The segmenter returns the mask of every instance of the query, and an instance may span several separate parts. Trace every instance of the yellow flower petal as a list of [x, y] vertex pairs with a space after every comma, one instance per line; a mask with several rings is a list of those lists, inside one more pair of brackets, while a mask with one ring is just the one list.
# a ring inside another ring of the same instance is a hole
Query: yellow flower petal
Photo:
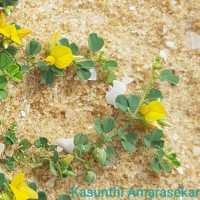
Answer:
[[13, 186], [12, 185], [11, 183], [10, 185], [9, 185], [12, 191], [13, 192], [16, 199], [17, 200], [27, 200], [30, 196], [27, 192], [21, 191], [17, 189]]
[[19, 174], [14, 177], [9, 185], [16, 199], [17, 200], [23, 200], [34, 199], [38, 199], [38, 196], [36, 192], [30, 188], [24, 183], [25, 175], [22, 173]]
[[61, 31], [57, 31], [51, 38], [49, 44], [50, 44], [50, 48], [55, 47], [55, 46], [61, 35]]
[[50, 65], [54, 65], [55, 64], [55, 60], [53, 56], [49, 56], [44, 60]]
[[66, 156], [63, 160], [67, 163], [70, 164], [73, 160], [74, 159], [74, 155], [70, 155]]
[[1, 12], [0, 17], [0, 28], [4, 28], [6, 26], [6, 22], [5, 17], [3, 12]]
[[29, 199], [38, 199], [38, 195], [37, 192], [30, 188], [26, 185], [24, 187], [23, 185], [20, 189], [20, 192], [26, 193], [29, 194], [28, 200]]
[[23, 38], [24, 37], [30, 33], [31, 33], [31, 30], [27, 29], [19, 29], [21, 30], [17, 30], [17, 34], [19, 38]]
[[55, 64], [56, 67], [60, 69], [63, 69], [67, 67], [72, 63], [73, 57], [69, 56], [64, 56], [57, 58]]
[[166, 115], [166, 111], [164, 107], [161, 103], [162, 102], [157, 101], [153, 101], [149, 103], [148, 106], [148, 111], [145, 115], [145, 120], [148, 121], [156, 121], [165, 117]]
[[11, 184], [13, 186], [16, 188], [19, 188], [24, 181], [25, 177], [26, 176], [22, 173], [21, 173], [17, 175], [12, 179]]
[[148, 111], [148, 105], [144, 104], [142, 104], [139, 110], [142, 115], [145, 115]]

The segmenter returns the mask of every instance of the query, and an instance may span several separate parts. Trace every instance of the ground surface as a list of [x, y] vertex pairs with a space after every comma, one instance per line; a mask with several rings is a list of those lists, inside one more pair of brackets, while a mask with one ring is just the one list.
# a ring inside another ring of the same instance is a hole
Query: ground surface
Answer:
[[[167, 119], [173, 123], [173, 127], [164, 129], [168, 146], [173, 146], [179, 156], [185, 175], [180, 175], [175, 168], [171, 173], [162, 173], [158, 175], [152, 172], [149, 166], [149, 158], [150, 154], [147, 149], [139, 147], [137, 153], [131, 155], [124, 152], [120, 147], [114, 160], [114, 166], [107, 169], [97, 165], [94, 169], [97, 173], [98, 179], [96, 183], [88, 186], [82, 182], [81, 177], [76, 177], [69, 180], [57, 180], [53, 188], [45, 188], [45, 182], [51, 177], [42, 170], [27, 174], [29, 180], [35, 180], [48, 194], [50, 199], [54, 200], [58, 194], [70, 192], [71, 187], [79, 186], [83, 188], [107, 188], [115, 186], [128, 188], [132, 186], [145, 189], [157, 188], [176, 189], [181, 183], [186, 188], [200, 188], [200, 155], [194, 157], [193, 150], [194, 146], [200, 146], [200, 129], [199, 125], [200, 113], [199, 104], [200, 94], [199, 49], [192, 50], [185, 47], [183, 42], [186, 32], [194, 32], [199, 33], [200, 20], [198, 15], [200, 10], [199, 0], [179, 0], [175, 1], [161, 0], [139, 1], [133, 0], [74, 0], [68, 1], [64, 0], [30, 1], [20, 0], [19, 4], [9, 19], [10, 22], [15, 21], [21, 26], [32, 29], [33, 33], [26, 39], [36, 38], [43, 43], [47, 43], [51, 35], [57, 30], [62, 30], [63, 35], [67, 36], [69, 40], [78, 43], [84, 54], [86, 48], [88, 34], [95, 31], [106, 40], [105, 51], [113, 53], [112, 57], [120, 62], [120, 67], [116, 70], [119, 80], [124, 76], [132, 77], [135, 81], [129, 85], [127, 93], [134, 93], [139, 94], [139, 88], [149, 76], [149, 67], [162, 49], [168, 54], [165, 65], [173, 70], [179, 75], [181, 80], [177, 87], [173, 87], [167, 84], [160, 86], [166, 96], [164, 101], [168, 114]], [[108, 86], [101, 80], [94, 82], [84, 82], [74, 81], [70, 70], [62, 77], [58, 77], [54, 86], [44, 86], [39, 83], [37, 70], [33, 69], [26, 77], [23, 83], [9, 86], [11, 90], [11, 96], [2, 106], [0, 115], [4, 122], [3, 130], [4, 132], [12, 121], [17, 122], [17, 131], [21, 137], [28, 137], [33, 140], [39, 136], [47, 136], [53, 143], [57, 137], [70, 137], [80, 131], [94, 136], [94, 132], [91, 126], [96, 116], [114, 116], [120, 121], [123, 117], [121, 112], [106, 104], [104, 96]], [[24, 119], [19, 112], [24, 111], [28, 113]], [[14, 174], [25, 169], [18, 168]], [[80, 169], [76, 174], [82, 173]], [[75, 172], [80, 168], [75, 167]]]

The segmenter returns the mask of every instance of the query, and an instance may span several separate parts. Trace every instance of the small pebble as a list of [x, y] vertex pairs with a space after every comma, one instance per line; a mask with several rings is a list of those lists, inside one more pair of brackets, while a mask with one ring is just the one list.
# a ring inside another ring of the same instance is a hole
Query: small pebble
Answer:
[[22, 117], [26, 117], [26, 113], [24, 111], [20, 111]]
[[194, 156], [199, 156], [200, 154], [200, 147], [198, 146], [194, 146], [193, 148], [193, 152]]
[[176, 47], [174, 42], [170, 41], [168, 41], [165, 43], [167, 47], [171, 48], [175, 48]]

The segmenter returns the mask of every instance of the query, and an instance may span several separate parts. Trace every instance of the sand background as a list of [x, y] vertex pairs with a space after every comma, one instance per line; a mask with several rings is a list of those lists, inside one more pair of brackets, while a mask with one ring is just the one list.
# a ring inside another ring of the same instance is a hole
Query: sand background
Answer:
[[[19, 4], [12, 14], [8, 19], [9, 23], [15, 21], [20, 25], [34, 31], [24, 41], [24, 43], [34, 38], [45, 44], [56, 30], [62, 30], [63, 35], [80, 46], [82, 55], [87, 51], [87, 37], [89, 33], [96, 32], [106, 40], [104, 50], [119, 62], [120, 66], [116, 71], [119, 80], [124, 76], [132, 77], [135, 81], [128, 85], [127, 93], [140, 94], [140, 88], [148, 78], [150, 66], [159, 54], [160, 50], [164, 50], [168, 54], [165, 66], [173, 70], [180, 76], [180, 82], [176, 87], [165, 84], [159, 85], [165, 96], [164, 103], [168, 113], [167, 118], [174, 126], [170, 128], [165, 128], [167, 146], [173, 146], [179, 157], [185, 174], [181, 175], [174, 168], [171, 173], [162, 172], [158, 175], [152, 172], [149, 165], [150, 153], [147, 148], [139, 146], [137, 152], [132, 155], [125, 153], [119, 145], [116, 157], [113, 161], [114, 165], [109, 168], [103, 168], [98, 164], [94, 169], [97, 173], [98, 181], [91, 185], [84, 184], [80, 175], [84, 170], [79, 166], [74, 166], [77, 177], [65, 180], [57, 180], [53, 188], [45, 188], [45, 183], [51, 176], [44, 170], [38, 170], [27, 174], [28, 180], [37, 182], [39, 187], [48, 193], [48, 199], [55, 200], [58, 194], [69, 193], [71, 187], [80, 186], [80, 188], [109, 188], [114, 186], [121, 187], [128, 187], [133, 186], [137, 188], [149, 189], [154, 188], [177, 189], [181, 183], [186, 188], [200, 188], [200, 155], [194, 156], [193, 150], [194, 146], [200, 146], [200, 129], [199, 124], [200, 118], [199, 99], [200, 95], [199, 90], [200, 86], [199, 57], [200, 53], [198, 49], [194, 50], [186, 48], [184, 44], [184, 37], [188, 31], [199, 33], [200, 17], [200, 0], [179, 0], [175, 1], [161, 0], [151, 0], [147, 1], [141, 0], [76, 0], [47, 0], [33, 1], [20, 0]], [[51, 86], [40, 85], [38, 78], [38, 70], [34, 67], [21, 84], [9, 84], [10, 97], [1, 107], [0, 117], [3, 121], [2, 134], [8, 128], [11, 122], [15, 122], [17, 126], [17, 132], [21, 138], [27, 137], [33, 141], [40, 136], [47, 136], [52, 143], [59, 137], [70, 137], [79, 132], [83, 132], [95, 138], [95, 132], [92, 128], [95, 117], [114, 116], [120, 124], [125, 116], [121, 112], [106, 104], [105, 96], [108, 86], [101, 80], [94, 82], [73, 80], [74, 74], [68, 69], [63, 77], [58, 77], [55, 84]], [[2, 169], [10, 177], [19, 172], [23, 171], [27, 173], [27, 170], [19, 167], [12, 173], [8, 173], [2, 165]], [[26, 117], [21, 116], [21, 111], [26, 112]], [[23, 56], [19, 56], [23, 63]]]

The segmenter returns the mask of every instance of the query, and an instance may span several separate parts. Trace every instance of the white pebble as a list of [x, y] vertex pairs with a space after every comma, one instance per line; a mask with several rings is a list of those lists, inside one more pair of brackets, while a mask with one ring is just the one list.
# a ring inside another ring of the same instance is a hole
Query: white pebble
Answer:
[[176, 47], [174, 42], [170, 41], [168, 41], [165, 43], [167, 47], [171, 48], [175, 48]]
[[93, 81], [97, 80], [97, 74], [95, 69], [93, 68], [94, 69], [90, 69], [91, 75], [91, 77], [87, 80], [93, 80]]
[[130, 11], [135, 11], [136, 9], [136, 7], [134, 6], [130, 6]]
[[20, 111], [22, 117], [25, 117], [26, 115], [27, 114], [23, 111]]
[[179, 167], [175, 169], [180, 173], [178, 174], [184, 175], [184, 169], [181, 167]]
[[113, 82], [113, 86], [111, 90], [107, 92], [106, 93], [105, 98], [107, 103], [111, 105], [114, 105], [116, 97], [121, 94], [125, 94], [126, 90], [126, 84], [120, 81], [114, 80]]
[[164, 34], [168, 32], [169, 29], [168, 28], [165, 24], [163, 27], [163, 32]]
[[193, 32], [188, 32], [184, 38], [184, 43], [187, 48], [192, 49], [200, 49], [200, 35], [197, 34]]
[[160, 50], [159, 54], [161, 58], [165, 59], [163, 60], [166, 61], [168, 56], [165, 50]]
[[175, 132], [175, 134], [173, 134], [173, 140], [176, 141], [179, 139], [179, 134], [178, 136]]
[[1, 143], [0, 144], [0, 155], [4, 152], [5, 148], [5, 144]]
[[193, 148], [193, 152], [194, 156], [199, 156], [200, 154], [200, 147], [198, 146], [194, 146]]
[[63, 148], [63, 150], [70, 154], [73, 154], [74, 144], [74, 138], [58, 138], [60, 139], [56, 139], [58, 140], [56, 141], [58, 146], [62, 148]]
[[133, 82], [134, 80], [134, 78], [127, 77], [123, 77], [122, 80], [123, 83], [128, 84]]
[[52, 188], [55, 184], [56, 177], [53, 177], [49, 179], [45, 184], [46, 187], [48, 188]]

